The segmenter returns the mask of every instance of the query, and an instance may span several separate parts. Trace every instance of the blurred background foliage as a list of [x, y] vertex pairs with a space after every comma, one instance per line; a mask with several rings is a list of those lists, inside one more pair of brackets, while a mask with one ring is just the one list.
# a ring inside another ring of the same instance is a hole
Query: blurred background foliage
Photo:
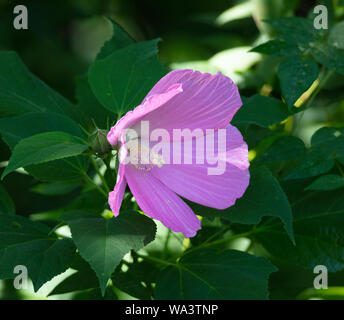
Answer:
[[[262, 20], [288, 16], [306, 17], [312, 14], [312, 10], [316, 4], [322, 3], [328, 7], [330, 26], [344, 18], [344, 0], [315, 1], [311, 0], [248, 0], [244, 1], [228, 0], [178, 0], [170, 1], [148, 0], [71, 0], [49, 1], [42, 0], [22, 1], [0, 0], [0, 50], [15, 50], [31, 71], [53, 88], [75, 102], [75, 77], [84, 74], [105, 41], [111, 37], [112, 31], [111, 23], [103, 17], [108, 16], [120, 24], [137, 41], [161, 38], [159, 57], [164, 64], [172, 69], [181, 68], [189, 68], [212, 72], [221, 71], [232, 78], [238, 85], [243, 96], [249, 97], [257, 93], [281, 99], [281, 93], [277, 72], [281, 57], [261, 55], [255, 52], [248, 52], [252, 48], [276, 36], [275, 31]], [[294, 124], [291, 119], [286, 120], [283, 130], [292, 131], [309, 145], [310, 138], [317, 129], [325, 125], [336, 126], [344, 124], [344, 75], [334, 74], [313, 102], [313, 107], [295, 117]], [[272, 274], [270, 284], [271, 298], [327, 298], [344, 298], [344, 271], [331, 275], [329, 285], [333, 288], [329, 291], [317, 292], [307, 289], [312, 286], [314, 274], [310, 271], [277, 262], [281, 271]], [[58, 204], [67, 202], [75, 197], [74, 191], [65, 195], [46, 197], [37, 192], [32, 192], [32, 187], [37, 183], [31, 176], [15, 173], [5, 180], [4, 185], [16, 204], [18, 214], [26, 216], [33, 214], [46, 212], [57, 208]], [[32, 290], [22, 291], [13, 290], [12, 281], [0, 281], [0, 298], [30, 298], [45, 297], [60, 279], [60, 275], [33, 295]], [[29, 30], [14, 30], [13, 25], [13, 7], [17, 4], [26, 4], [29, 14]], [[169, 242], [170, 250], [175, 254], [181, 251], [184, 244], [177, 238]], [[5, 144], [0, 139], [0, 162], [9, 159], [10, 152]], [[247, 246], [245, 239], [231, 244], [234, 249]], [[153, 243], [149, 250], [159, 250], [164, 241]], [[256, 140], [262, 139], [266, 131], [262, 129], [261, 138], [256, 135], [248, 143], [254, 145]], [[268, 254], [258, 246], [254, 248], [256, 254]], [[117, 296], [124, 298], [128, 297], [118, 289]], [[162, 239], [171, 236], [164, 234], [165, 230], [159, 235]], [[217, 226], [210, 224], [208, 231]], [[67, 277], [70, 273], [61, 276]]]

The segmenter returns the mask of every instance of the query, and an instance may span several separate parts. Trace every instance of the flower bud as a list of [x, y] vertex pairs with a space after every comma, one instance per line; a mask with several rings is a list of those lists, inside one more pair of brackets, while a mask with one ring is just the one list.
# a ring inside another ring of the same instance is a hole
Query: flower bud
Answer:
[[105, 130], [97, 129], [93, 136], [92, 135], [91, 146], [92, 150], [101, 155], [106, 153], [110, 151], [111, 150], [111, 146], [107, 140], [107, 133]]

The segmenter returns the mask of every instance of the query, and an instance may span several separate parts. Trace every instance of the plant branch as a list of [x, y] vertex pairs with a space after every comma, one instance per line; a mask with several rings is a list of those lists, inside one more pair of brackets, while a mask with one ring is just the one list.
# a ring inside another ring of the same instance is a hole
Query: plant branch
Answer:
[[96, 172], [100, 178], [105, 189], [108, 194], [110, 191], [110, 190], [106, 181], [104, 177], [101, 173], [97, 164], [92, 156], [90, 156], [90, 160], [92, 164], [96, 171]]

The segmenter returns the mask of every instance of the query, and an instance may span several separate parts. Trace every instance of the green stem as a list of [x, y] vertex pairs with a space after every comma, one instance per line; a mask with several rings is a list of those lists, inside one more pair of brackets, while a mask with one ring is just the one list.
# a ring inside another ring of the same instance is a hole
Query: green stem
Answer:
[[101, 173], [97, 164], [92, 156], [90, 156], [90, 160], [97, 173], [101, 180], [104, 187], [108, 194], [110, 191], [110, 190], [106, 181], [104, 177]]
[[[81, 166], [79, 167], [76, 166], [72, 164], [72, 163], [65, 159], [61, 159], [70, 165], [78, 171], [83, 177], [85, 181], [90, 183], [92, 185], [106, 197], [104, 198], [108, 198], [108, 193], [107, 193], [95, 183], [94, 182], [88, 175], [87, 172], [81, 169]], [[79, 162], [78, 158], [76, 158], [78, 162], [79, 164]]]
[[[104, 162], [107, 168], [107, 170], [110, 170], [113, 181], [116, 182], [117, 178], [117, 172], [116, 170], [111, 168], [110, 164], [111, 160], [111, 152], [110, 155], [107, 156], [104, 160]], [[117, 158], [117, 155], [116, 156]]]
[[80, 123], [79, 126], [81, 129], [85, 134], [85, 135], [89, 137], [91, 135]]
[[225, 232], [230, 230], [229, 227], [225, 226], [227, 227], [220, 228], [222, 229], [210, 236], [210, 237], [200, 244], [200, 246], [202, 246], [208, 243], [213, 239]]
[[91, 179], [87, 174], [88, 173], [83, 172], [83, 176], [85, 180], [95, 187], [99, 192], [103, 194], [105, 198], [108, 198], [108, 193], [107, 193]]
[[[318, 86], [315, 90], [313, 94], [310, 98], [306, 104], [305, 109], [307, 109], [313, 102], [316, 97], [323, 87], [327, 82], [334, 72], [333, 70], [329, 70], [325, 76], [321, 80], [322, 76], [318, 77], [320, 78], [320, 82]], [[323, 69], [321, 74], [322, 74], [325, 72]]]
[[94, 124], [95, 129], [98, 130], [99, 129], [93, 118], [91, 119], [93, 126]]
[[149, 260], [153, 262], [154, 262], [170, 266], [177, 266], [177, 264], [175, 263], [170, 262], [154, 257], [146, 255], [142, 255], [137, 253], [137, 256], [144, 259]]
[[247, 232], [242, 233], [233, 235], [233, 236], [213, 241], [214, 242], [206, 243], [202, 244], [187, 251], [188, 252], [206, 248], [224, 243], [240, 238], [245, 237], [247, 237], [251, 235], [259, 232], [259, 230], [258, 229], [254, 229]]
[[335, 72], [332, 70], [328, 70], [327, 74], [324, 76], [325, 71], [325, 67], [323, 66], [319, 76], [319, 84], [317, 88], [315, 89], [313, 93], [309, 99], [306, 103], [304, 107], [304, 109], [301, 113], [299, 119], [295, 122], [294, 131], [298, 123], [300, 123], [306, 110], [308, 110], [317, 96], [318, 94], [331, 76]]
[[121, 111], [119, 111], [117, 115], [117, 117], [116, 122], [117, 122], [121, 119], [123, 112]]

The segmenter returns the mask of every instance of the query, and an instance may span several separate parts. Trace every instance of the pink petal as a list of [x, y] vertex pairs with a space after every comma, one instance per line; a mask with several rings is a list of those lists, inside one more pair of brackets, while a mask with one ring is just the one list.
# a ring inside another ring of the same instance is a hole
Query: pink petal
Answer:
[[225, 173], [221, 175], [207, 175], [207, 166], [193, 165], [165, 165], [161, 168], [154, 168], [151, 173], [165, 185], [181, 196], [189, 200], [202, 205], [222, 210], [227, 208], [235, 204], [236, 199], [242, 197], [249, 183], [250, 174], [248, 170], [241, 170], [232, 165], [227, 164]]
[[126, 186], [127, 185], [126, 180], [124, 175], [125, 171], [125, 165], [120, 163], [117, 177], [117, 181], [113, 191], [109, 193], [109, 195], [108, 202], [111, 209], [111, 210], [115, 216], [118, 216], [123, 198]]
[[160, 107], [175, 96], [179, 94], [183, 91], [181, 84], [175, 84], [167, 88], [166, 91], [158, 94], [154, 94], [146, 97], [142, 104], [137, 107], [132, 111], [130, 111], [115, 124], [111, 129], [107, 136], [108, 141], [112, 145], [116, 145], [118, 141], [119, 136], [124, 129], [129, 127], [138, 121], [147, 114]]
[[129, 187], [139, 206], [143, 212], [149, 216], [162, 222], [167, 227], [176, 232], [182, 232], [185, 237], [193, 237], [200, 228], [200, 221], [186, 203], [167, 187], [154, 177], [146, 170], [139, 170], [132, 165], [128, 165], [126, 168], [126, 177]]
[[[191, 149], [185, 148], [185, 141], [171, 142], [175, 144], [180, 144], [179, 149], [172, 145], [170, 141], [161, 142], [161, 145], [163, 145], [171, 151], [169, 157], [163, 156], [166, 163], [172, 164], [174, 155], [178, 158], [180, 157], [183, 161], [187, 157], [192, 158], [192, 163], [196, 163], [196, 159], [202, 161], [198, 159], [206, 159], [207, 155], [207, 139], [214, 142], [214, 156], [243, 170], [249, 168], [248, 153], [248, 148], [239, 130], [235, 127], [229, 124], [224, 128], [217, 130], [213, 130], [205, 136], [201, 136], [193, 137], [192, 147]], [[219, 137], [218, 132], [220, 130], [225, 130], [226, 140], [225, 154], [217, 154]], [[198, 140], [203, 140], [203, 144], [204, 148], [203, 152], [197, 152]], [[152, 150], [157, 142], [155, 141], [150, 141], [150, 147]], [[212, 152], [209, 149], [208, 152]]]
[[[237, 167], [243, 170], [248, 169], [249, 165], [248, 156], [248, 147], [241, 134], [239, 130], [235, 127], [229, 124], [226, 128], [226, 155], [220, 155], [220, 158]], [[217, 136], [215, 134], [215, 141]]]
[[160, 94], [164, 92], [172, 85], [176, 83], [182, 83], [189, 79], [191, 74], [193, 73], [193, 70], [189, 69], [178, 69], [180, 70], [175, 70], [170, 72], [158, 81], [147, 95], [145, 99], [146, 99], [152, 95]]
[[215, 75], [189, 70], [177, 70], [169, 73], [158, 82], [147, 96], [147, 100], [152, 95], [160, 94], [167, 88], [176, 83], [182, 83], [183, 92], [175, 96], [164, 104], [145, 115], [141, 120], [150, 122], [150, 129], [163, 128], [169, 131], [171, 135], [173, 129], [188, 129], [192, 130], [196, 129], [223, 128], [229, 123], [236, 112], [242, 104], [238, 89], [231, 79], [221, 74], [220, 72]]
[[[173, 156], [172, 151], [169, 160], [165, 159], [166, 163], [160, 168], [156, 166], [151, 171], [152, 174], [172, 190], [183, 197], [194, 202], [210, 207], [220, 209], [224, 209], [233, 205], [238, 198], [242, 197], [249, 183], [249, 167], [247, 146], [242, 137], [238, 129], [230, 125], [226, 126], [226, 151], [222, 154], [214, 154], [221, 162], [225, 170], [223, 174], [215, 175], [209, 175], [208, 168], [217, 167], [207, 163], [206, 150], [204, 150], [204, 164], [197, 164], [196, 160], [200, 159], [201, 154], [196, 153], [196, 148], [197, 142], [193, 143], [194, 148], [183, 153], [184, 147], [184, 143], [181, 144], [181, 150], [183, 154], [182, 164], [173, 164]], [[185, 164], [184, 160], [188, 154], [192, 160], [192, 164]], [[215, 142], [214, 150], [217, 151], [217, 135], [210, 135]], [[197, 140], [204, 138], [198, 136]]]

